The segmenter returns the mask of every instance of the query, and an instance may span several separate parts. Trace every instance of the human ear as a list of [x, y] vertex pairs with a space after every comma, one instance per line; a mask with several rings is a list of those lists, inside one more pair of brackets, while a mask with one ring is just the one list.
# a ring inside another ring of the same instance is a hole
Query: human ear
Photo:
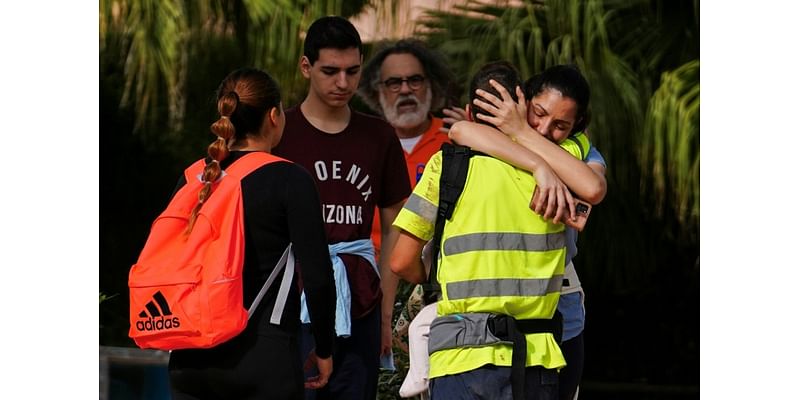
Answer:
[[471, 108], [470, 104], [467, 104], [465, 107], [466, 117], [467, 121], [472, 122], [474, 122], [471, 110]]
[[278, 126], [278, 119], [280, 116], [281, 110], [277, 107], [272, 107], [270, 111], [269, 112], [269, 117], [270, 123], [274, 126]]
[[300, 60], [299, 61], [299, 67], [302, 74], [305, 78], [310, 78], [310, 71], [312, 67], [312, 66], [309, 60], [306, 56], [301, 56]]

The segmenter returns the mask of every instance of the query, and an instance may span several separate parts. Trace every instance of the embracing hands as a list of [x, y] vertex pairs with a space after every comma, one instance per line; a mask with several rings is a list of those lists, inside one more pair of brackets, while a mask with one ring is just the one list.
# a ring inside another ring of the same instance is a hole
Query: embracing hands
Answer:
[[497, 90], [501, 97], [499, 98], [493, 94], [478, 88], [475, 93], [480, 97], [473, 100], [473, 104], [485, 110], [489, 115], [480, 113], [476, 114], [476, 118], [488, 122], [513, 139], [521, 133], [530, 128], [527, 122], [527, 104], [522, 91], [517, 85], [516, 92], [518, 100], [515, 102], [507, 90], [493, 79], [488, 82]]
[[547, 164], [541, 164], [533, 174], [536, 180], [536, 184], [530, 204], [530, 208], [545, 219], [552, 219], [553, 224], [561, 222], [567, 218], [574, 219], [575, 213], [574, 199], [568, 188]]

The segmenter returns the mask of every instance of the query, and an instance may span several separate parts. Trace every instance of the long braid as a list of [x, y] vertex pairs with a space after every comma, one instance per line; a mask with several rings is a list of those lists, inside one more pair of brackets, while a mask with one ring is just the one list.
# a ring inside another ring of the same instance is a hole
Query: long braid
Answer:
[[220, 118], [209, 127], [212, 133], [217, 136], [216, 140], [210, 144], [207, 151], [210, 159], [206, 164], [202, 174], [203, 187], [198, 194], [198, 203], [192, 211], [186, 233], [191, 232], [199, 212], [203, 205], [211, 195], [214, 188], [214, 184], [222, 174], [221, 162], [229, 156], [231, 144], [252, 135], [259, 135], [266, 113], [274, 107], [280, 107], [280, 91], [276, 81], [266, 72], [251, 68], [241, 68], [230, 73], [221, 83], [217, 90], [217, 106]]
[[206, 165], [203, 171], [202, 178], [203, 186], [198, 195], [198, 202], [192, 211], [186, 233], [191, 232], [201, 207], [210, 196], [213, 189], [213, 184], [220, 176], [222, 172], [220, 164], [229, 154], [228, 143], [231, 138], [235, 137], [236, 131], [235, 127], [231, 121], [230, 117], [236, 110], [239, 103], [239, 98], [235, 91], [230, 91], [222, 96], [218, 101], [218, 110], [220, 114], [220, 118], [211, 125], [211, 130], [218, 138], [208, 146], [208, 154], [211, 159]]

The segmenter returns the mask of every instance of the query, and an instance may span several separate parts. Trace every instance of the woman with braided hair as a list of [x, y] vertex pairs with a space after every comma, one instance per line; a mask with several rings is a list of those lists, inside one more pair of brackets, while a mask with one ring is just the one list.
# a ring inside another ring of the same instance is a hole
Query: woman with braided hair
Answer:
[[[245, 249], [243, 276], [244, 305], [251, 304], [290, 242], [297, 259], [310, 313], [314, 315], [313, 324], [315, 347], [305, 364], [317, 366], [320, 374], [303, 383], [303, 369], [297, 356], [299, 351], [297, 335], [300, 327], [300, 295], [295, 277], [279, 325], [270, 324], [270, 313], [278, 295], [278, 285], [272, 285], [250, 319], [245, 330], [236, 337], [213, 348], [176, 350], [171, 353], [169, 364], [172, 399], [302, 399], [304, 388], [318, 389], [326, 384], [333, 367], [331, 355], [334, 335], [335, 296], [334, 281], [319, 204], [319, 197], [313, 180], [305, 170], [293, 163], [281, 159], [260, 167], [241, 179], [242, 203], [244, 211]], [[190, 230], [202, 204], [214, 194], [214, 183], [231, 163], [251, 152], [270, 152], [282, 137], [285, 121], [278, 85], [270, 75], [260, 70], [246, 68], [234, 71], [223, 80], [217, 91], [217, 107], [221, 117], [211, 125], [211, 132], [218, 137], [209, 147], [202, 179], [204, 186], [198, 195], [199, 203], [191, 213]], [[185, 184], [185, 178], [181, 177], [175, 192]]]

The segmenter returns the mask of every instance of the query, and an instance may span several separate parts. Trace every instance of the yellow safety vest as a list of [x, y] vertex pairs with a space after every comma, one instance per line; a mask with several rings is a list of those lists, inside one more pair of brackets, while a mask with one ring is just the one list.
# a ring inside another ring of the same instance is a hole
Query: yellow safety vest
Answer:
[[[456, 205], [453, 218], [445, 224], [440, 265], [437, 276], [442, 288], [442, 298], [437, 307], [437, 316], [467, 313], [486, 313], [510, 315], [517, 319], [548, 319], [553, 317], [559, 297], [565, 262], [565, 241], [564, 226], [543, 219], [528, 208], [535, 181], [531, 173], [486, 156], [472, 156], [465, 187]], [[440, 151], [431, 158], [419, 183], [395, 221], [395, 226], [425, 240], [432, 238], [437, 206], [442, 155]], [[436, 350], [430, 357], [430, 378], [467, 372], [488, 364], [511, 367], [512, 347], [509, 343]], [[526, 365], [560, 369], [566, 364], [558, 344], [550, 333], [526, 334], [527, 350]], [[584, 159], [591, 145], [585, 135], [579, 133], [562, 142], [561, 146], [575, 157]]]
[[[490, 157], [472, 156], [465, 188], [457, 203], [452, 219], [445, 224], [440, 264], [437, 277], [442, 289], [442, 297], [437, 306], [437, 315], [468, 313], [489, 313], [509, 315], [517, 319], [552, 319], [557, 306], [564, 271], [566, 248], [564, 226], [547, 221], [527, 208], [535, 181], [529, 172], [518, 169]], [[498, 344], [483, 347], [469, 347], [441, 350], [430, 355], [431, 378], [469, 371], [486, 364], [511, 366], [512, 345]], [[566, 364], [552, 333], [526, 334], [528, 352], [526, 366], [542, 365], [546, 368], [560, 368]]]

